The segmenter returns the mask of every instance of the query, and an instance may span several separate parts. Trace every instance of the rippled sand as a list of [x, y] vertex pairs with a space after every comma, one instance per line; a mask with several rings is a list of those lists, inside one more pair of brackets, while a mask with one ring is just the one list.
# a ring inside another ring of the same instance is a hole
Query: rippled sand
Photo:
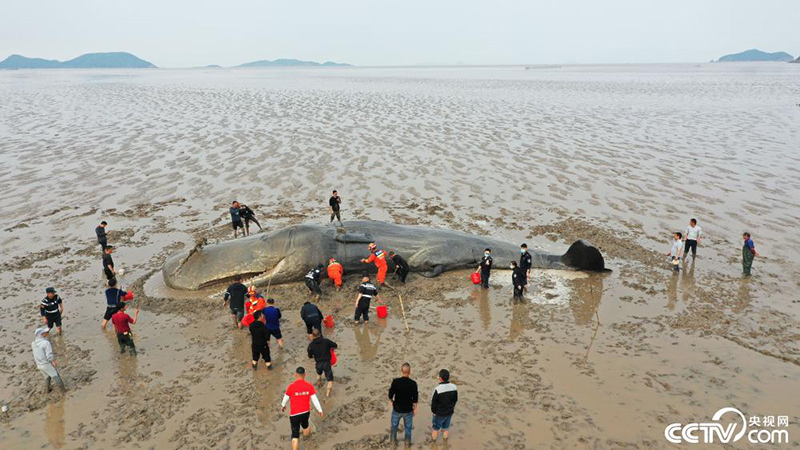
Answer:
[[[288, 443], [288, 424], [276, 405], [295, 365], [305, 364], [303, 331], [295, 323], [304, 288], [292, 285], [273, 288], [286, 315], [287, 346], [277, 371], [253, 373], [246, 365], [248, 336], [231, 332], [215, 291], [171, 300], [153, 273], [169, 254], [199, 238], [230, 239], [227, 206], [234, 197], [252, 206], [268, 230], [303, 221], [326, 221], [327, 196], [334, 187], [344, 197], [343, 216], [448, 227], [560, 251], [575, 238], [588, 238], [601, 247], [614, 273], [574, 278], [556, 272], [537, 274], [526, 303], [512, 304], [505, 274], [499, 273], [489, 294], [473, 290], [462, 272], [431, 281], [416, 277], [398, 292], [406, 298], [412, 333], [406, 337], [398, 312], [364, 332], [347, 323], [353, 298], [350, 292], [330, 296], [323, 307], [341, 317], [331, 335], [344, 347], [334, 397], [323, 404], [329, 414], [305, 448], [380, 448], [387, 445], [388, 407], [384, 394], [403, 359], [412, 362], [425, 400], [416, 424], [415, 442], [427, 447], [428, 399], [438, 367], [450, 367], [462, 393], [453, 429], [452, 448], [667, 448], [662, 431], [669, 422], [704, 420], [723, 406], [736, 406], [749, 415], [800, 415], [793, 393], [800, 388], [800, 317], [797, 291], [800, 281], [800, 65], [763, 63], [693, 65], [438, 68], [374, 68], [277, 70], [0, 71], [0, 317], [0, 401], [12, 404], [9, 415], [0, 417], [0, 439], [14, 448], [136, 448], [270, 448]], [[117, 357], [113, 336], [98, 331], [104, 298], [93, 228], [103, 218], [110, 222], [109, 240], [121, 246], [115, 258], [142, 300], [138, 361]], [[67, 302], [66, 335], [52, 340], [73, 388], [66, 397], [31, 395], [42, 380], [29, 362], [39, 296], [48, 285], [56, 285]], [[697, 217], [706, 235], [697, 258], [676, 275], [663, 265], [671, 230], [684, 230], [690, 217]], [[751, 280], [741, 280], [741, 231], [751, 230], [760, 254]], [[800, 436], [794, 419], [790, 433]]]

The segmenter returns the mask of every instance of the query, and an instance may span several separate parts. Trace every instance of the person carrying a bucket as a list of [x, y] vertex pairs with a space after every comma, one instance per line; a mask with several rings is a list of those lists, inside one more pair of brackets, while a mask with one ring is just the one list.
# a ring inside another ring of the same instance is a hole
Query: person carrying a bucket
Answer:
[[341, 289], [343, 282], [343, 266], [334, 258], [330, 258], [327, 269], [328, 278], [334, 283], [337, 292]]
[[255, 286], [252, 285], [248, 287], [248, 298], [245, 304], [246, 311], [245, 311], [247, 315], [252, 315], [256, 311], [262, 310], [266, 307], [266, 303], [264, 298], [256, 291]]
[[370, 282], [370, 278], [367, 276], [362, 277], [362, 283], [358, 288], [359, 293], [355, 303], [355, 310], [354, 321], [361, 323], [361, 319], [363, 316], [363, 323], [368, 325], [369, 318], [368, 314], [371, 300], [378, 297], [378, 289]]
[[476, 273], [480, 272], [481, 278], [481, 283], [482, 287], [488, 289], [489, 287], [489, 279], [492, 267], [493, 261], [490, 248], [486, 248], [483, 258], [482, 258], [476, 271]]
[[385, 251], [378, 249], [375, 243], [369, 243], [370, 256], [366, 259], [362, 259], [362, 262], [367, 264], [375, 262], [374, 263], [378, 270], [377, 276], [377, 280], [380, 285], [385, 285], [385, 279], [388, 268], [386, 260], [387, 256]]
[[319, 382], [323, 373], [327, 382], [326, 391], [326, 397], [330, 397], [334, 378], [332, 370], [332, 366], [333, 350], [337, 348], [337, 344], [329, 339], [323, 337], [319, 329], [313, 329], [312, 332], [313, 339], [307, 349], [308, 357], [315, 359], [315, 367]]

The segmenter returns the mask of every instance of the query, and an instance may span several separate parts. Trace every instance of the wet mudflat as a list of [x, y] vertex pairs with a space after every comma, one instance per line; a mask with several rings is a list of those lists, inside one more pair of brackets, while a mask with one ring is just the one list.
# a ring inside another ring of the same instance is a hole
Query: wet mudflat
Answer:
[[[415, 421], [415, 447], [428, 449], [429, 401], [438, 368], [448, 367], [460, 392], [449, 448], [669, 448], [663, 433], [667, 423], [707, 420], [717, 409], [733, 405], [748, 415], [790, 415], [790, 436], [800, 437], [796, 396], [800, 383], [800, 316], [797, 304], [800, 207], [796, 149], [800, 144], [800, 112], [787, 97], [800, 89], [793, 65], [758, 66], [582, 67], [524, 72], [508, 68], [462, 69], [371, 69], [300, 71], [17, 72], [0, 74], [0, 162], [0, 400], [11, 407], [0, 419], [2, 448], [281, 448], [288, 445], [289, 426], [278, 405], [296, 365], [313, 366], [304, 353], [307, 342], [298, 312], [307, 292], [300, 283], [269, 288], [284, 313], [285, 350], [273, 345], [274, 371], [250, 370], [248, 333], [232, 330], [218, 287], [195, 293], [175, 293], [162, 286], [158, 269], [169, 254], [203, 237], [212, 242], [231, 238], [226, 209], [233, 197], [248, 203], [268, 230], [306, 221], [325, 222], [327, 192], [336, 187], [345, 199], [343, 216], [447, 227], [562, 252], [573, 239], [586, 238], [601, 248], [613, 273], [592, 275], [538, 270], [523, 302], [512, 302], [509, 273], [498, 270], [488, 292], [471, 286], [467, 272], [452, 272], [434, 280], [412, 275], [407, 285], [385, 291], [390, 316], [360, 328], [351, 322], [356, 278], [349, 277], [341, 294], [327, 288], [320, 308], [336, 317], [336, 326], [326, 333], [341, 346], [333, 396], [323, 401], [326, 418], [312, 418], [315, 433], [303, 448], [383, 448], [388, 446], [388, 386], [403, 361], [411, 362], [424, 402]], [[104, 299], [98, 247], [92, 230], [101, 219], [109, 221], [109, 241], [119, 247], [114, 260], [127, 271], [121, 282], [136, 291], [141, 323], [135, 327], [139, 357], [119, 356], [113, 333], [99, 331]], [[52, 284], [66, 301], [65, 335], [51, 338], [70, 392], [45, 395], [30, 354], [40, 296]], [[673, 274], [664, 263], [669, 231], [683, 229], [693, 215], [707, 233], [698, 257]], [[751, 279], [740, 278], [741, 230], [753, 231], [760, 254]], [[410, 330], [407, 334], [397, 299], [403, 297]]]

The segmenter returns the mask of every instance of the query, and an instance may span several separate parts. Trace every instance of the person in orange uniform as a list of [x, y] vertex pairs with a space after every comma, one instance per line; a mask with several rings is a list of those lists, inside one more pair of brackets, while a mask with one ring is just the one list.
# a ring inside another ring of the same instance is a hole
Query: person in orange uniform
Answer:
[[337, 291], [340, 290], [343, 283], [342, 276], [343, 278], [343, 266], [334, 258], [330, 258], [327, 270], [328, 278], [331, 279], [335, 286]]
[[366, 263], [370, 263], [374, 262], [378, 270], [377, 276], [377, 280], [381, 285], [385, 284], [386, 275], [388, 268], [386, 260], [387, 256], [386, 252], [382, 250], [378, 249], [375, 243], [369, 244], [369, 249], [371, 253], [370, 257], [367, 259], [362, 259], [362, 262]]
[[266, 302], [264, 298], [260, 294], [256, 292], [255, 286], [251, 285], [248, 289], [248, 297], [245, 303], [245, 311], [247, 315], [252, 315], [254, 311], [258, 311], [263, 310], [266, 306]]

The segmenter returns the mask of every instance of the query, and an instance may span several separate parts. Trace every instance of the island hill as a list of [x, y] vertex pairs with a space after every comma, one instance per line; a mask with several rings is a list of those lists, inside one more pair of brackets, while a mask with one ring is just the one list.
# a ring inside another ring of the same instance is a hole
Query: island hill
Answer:
[[[108, 53], [88, 53], [67, 61], [50, 60], [39, 58], [31, 58], [16, 54], [12, 55], [0, 62], [0, 69], [61, 69], [65, 68], [72, 69], [97, 68], [158, 68], [155, 65], [132, 54], [124, 52], [112, 52]], [[277, 59], [275, 60], [262, 60], [246, 63], [234, 67], [248, 68], [271, 67], [353, 67], [349, 64], [328, 61], [323, 63], [293, 59]], [[203, 68], [222, 68], [218, 65], [208, 65]]]
[[771, 53], [765, 52], [755, 49], [751, 49], [739, 53], [726, 55], [719, 58], [718, 62], [758, 62], [767, 61], [790, 62], [794, 62], [794, 57], [786, 52], [779, 52]]
[[261, 60], [242, 64], [236, 67], [248, 68], [251, 67], [353, 67], [349, 64], [329, 61], [322, 63], [311, 61], [306, 61], [294, 59], [277, 59], [272, 61], [268, 60]]
[[49, 60], [38, 58], [30, 58], [20, 55], [15, 54], [8, 57], [0, 63], [0, 69], [53, 69], [68, 68], [72, 69], [95, 68], [157, 68], [154, 64], [139, 58], [129, 53], [123, 52], [111, 52], [107, 53], [89, 53], [67, 61]]

